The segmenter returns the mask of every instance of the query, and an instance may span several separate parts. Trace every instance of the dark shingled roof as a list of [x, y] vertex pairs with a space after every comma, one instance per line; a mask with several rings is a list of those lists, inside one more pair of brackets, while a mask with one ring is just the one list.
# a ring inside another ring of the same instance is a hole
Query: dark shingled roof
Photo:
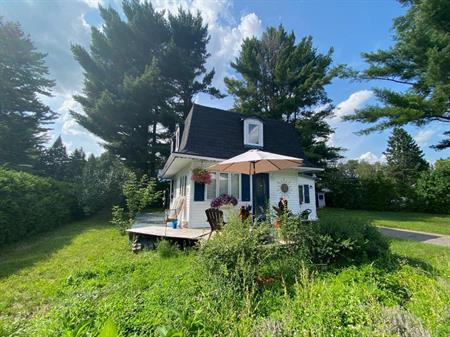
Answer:
[[[251, 116], [225, 110], [194, 104], [186, 119], [179, 147], [177, 153], [181, 153], [200, 156], [223, 159], [227, 159], [240, 154], [252, 148], [243, 144], [243, 120]], [[300, 141], [297, 132], [294, 127], [286, 122], [268, 119], [257, 118], [263, 122], [264, 127], [263, 136], [263, 151], [301, 158], [304, 159], [304, 166], [312, 167], [305, 157], [304, 153], [300, 146]]]

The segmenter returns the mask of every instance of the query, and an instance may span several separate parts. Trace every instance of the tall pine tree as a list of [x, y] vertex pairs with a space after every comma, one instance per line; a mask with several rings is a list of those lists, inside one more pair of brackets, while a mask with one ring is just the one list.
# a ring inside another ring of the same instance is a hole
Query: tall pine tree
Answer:
[[225, 78], [225, 83], [230, 94], [235, 97], [235, 110], [246, 113], [274, 119], [283, 120], [293, 124], [298, 130], [301, 140], [300, 146], [304, 148], [307, 156], [313, 163], [322, 165], [340, 158], [339, 152], [341, 149], [327, 145], [327, 141], [333, 131], [325, 120], [332, 116], [333, 107], [326, 93], [325, 88], [338, 73], [338, 68], [331, 68], [333, 49], [324, 54], [319, 53], [314, 47], [312, 37], [305, 37], [297, 43], [294, 33], [289, 34], [280, 25], [278, 28], [270, 27], [264, 33], [261, 39], [255, 37], [244, 40], [240, 55], [231, 65], [240, 75], [241, 79], [231, 78]]
[[171, 15], [166, 19], [163, 12], [157, 12], [148, 1], [123, 1], [123, 11], [127, 20], [122, 19], [114, 9], [100, 7], [100, 13], [104, 21], [102, 29], [92, 28], [92, 44], [89, 52], [80, 46], [72, 46], [73, 54], [85, 71], [84, 94], [74, 97], [83, 107], [85, 114], [73, 113], [78, 123], [104, 140], [106, 149], [124, 161], [126, 165], [141, 172], [155, 175], [157, 170], [162, 164], [169, 151], [168, 138], [177, 121], [184, 116], [192, 101], [192, 97], [199, 92], [208, 92], [217, 96], [218, 92], [210, 85], [214, 72], [206, 72], [204, 65], [208, 56], [205, 46], [208, 42], [207, 29], [199, 15], [195, 16], [181, 10], [177, 15]]
[[39, 95], [51, 96], [50, 90], [55, 83], [47, 78], [48, 70], [44, 61], [45, 55], [36, 51], [30, 38], [24, 35], [19, 24], [2, 21], [0, 16], [0, 165], [8, 165], [17, 169], [29, 169], [37, 162], [39, 153], [45, 141], [46, 125], [55, 118], [55, 114], [39, 99]]
[[39, 169], [43, 175], [49, 176], [62, 181], [68, 180], [69, 174], [70, 159], [67, 153], [66, 148], [62, 141], [61, 136], [59, 136], [50, 148], [43, 151], [40, 162]]
[[83, 170], [86, 164], [86, 155], [83, 149], [81, 148], [79, 149], [75, 149], [69, 156], [69, 163], [67, 172], [68, 176], [68, 180], [73, 181], [77, 181], [82, 175]]
[[205, 67], [206, 61], [210, 55], [207, 51], [207, 45], [210, 38], [207, 25], [203, 25], [203, 20], [199, 12], [195, 15], [180, 8], [177, 14], [173, 14], [169, 13], [169, 23], [171, 38], [170, 44], [167, 53], [167, 57], [163, 58], [164, 63], [164, 67], [167, 71], [167, 75], [170, 79], [175, 91], [176, 99], [175, 107], [181, 120], [184, 120], [193, 104], [193, 97], [199, 93], [207, 93], [214, 97], [219, 98], [225, 97], [216, 88], [212, 86], [212, 81], [215, 74], [214, 69], [208, 72]]
[[[392, 127], [405, 125], [409, 123], [421, 126], [433, 122], [450, 123], [450, 0], [400, 0], [411, 7], [405, 15], [394, 19], [395, 44], [390, 48], [362, 54], [369, 67], [357, 76], [366, 80], [381, 80], [404, 85], [399, 91], [386, 88], [377, 88], [373, 91], [382, 105], [372, 105], [360, 110], [355, 114], [346, 116], [346, 119], [375, 125], [360, 132], [367, 133]], [[450, 146], [450, 131], [446, 131], [444, 140], [433, 146], [438, 149], [444, 149]]]
[[402, 128], [394, 128], [391, 136], [388, 141], [388, 145], [384, 155], [386, 156], [388, 172], [390, 176], [395, 182], [400, 193], [404, 194], [415, 184], [421, 173], [429, 168], [428, 162], [424, 159], [424, 155], [422, 151], [411, 136]]

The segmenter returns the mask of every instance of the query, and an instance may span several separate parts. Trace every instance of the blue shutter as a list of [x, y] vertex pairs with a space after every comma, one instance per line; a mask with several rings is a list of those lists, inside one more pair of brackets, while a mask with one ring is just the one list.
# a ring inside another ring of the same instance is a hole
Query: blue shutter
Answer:
[[304, 197], [305, 203], [310, 203], [310, 195], [309, 191], [310, 193], [309, 185], [306, 185], [305, 183], [304, 188]]
[[205, 184], [203, 183], [194, 182], [194, 201], [204, 201], [205, 199]]
[[250, 201], [250, 176], [245, 174], [241, 174], [241, 197], [242, 201]]

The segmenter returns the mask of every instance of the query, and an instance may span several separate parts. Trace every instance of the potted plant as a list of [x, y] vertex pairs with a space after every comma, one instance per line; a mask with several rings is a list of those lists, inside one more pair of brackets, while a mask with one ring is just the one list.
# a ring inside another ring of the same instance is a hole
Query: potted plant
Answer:
[[227, 194], [222, 194], [212, 200], [210, 206], [213, 208], [219, 208], [223, 210], [224, 221], [227, 222], [229, 213], [230, 213], [231, 209], [232, 208], [237, 205], [238, 201], [235, 197]]
[[212, 200], [210, 205], [211, 205], [212, 208], [222, 208], [224, 207], [229, 208], [237, 205], [237, 199], [233, 196], [231, 196], [227, 194], [221, 194], [221, 195]]
[[209, 171], [203, 168], [196, 168], [193, 170], [192, 179], [193, 181], [199, 183], [210, 184], [212, 180], [212, 179], [211, 175]]

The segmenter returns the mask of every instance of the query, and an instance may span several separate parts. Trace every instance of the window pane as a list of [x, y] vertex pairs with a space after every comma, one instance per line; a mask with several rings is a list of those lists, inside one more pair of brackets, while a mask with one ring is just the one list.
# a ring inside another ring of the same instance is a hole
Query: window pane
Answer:
[[219, 178], [220, 179], [219, 184], [219, 195], [224, 194], [228, 194], [228, 174], [226, 173], [220, 173]]
[[239, 199], [239, 174], [231, 174], [231, 195], [235, 197], [237, 199]]
[[216, 174], [214, 173], [211, 174], [212, 180], [211, 178], [211, 183], [207, 185], [207, 199], [214, 199], [216, 196]]
[[305, 203], [308, 203], [309, 205], [310, 201], [309, 186], [309, 185], [304, 184], [304, 195]]
[[303, 202], [303, 186], [301, 185], [298, 186], [299, 196], [299, 201], [301, 205]]
[[249, 124], [249, 136], [248, 134], [249, 142], [252, 144], [259, 144], [259, 129], [258, 125], [254, 124]]

